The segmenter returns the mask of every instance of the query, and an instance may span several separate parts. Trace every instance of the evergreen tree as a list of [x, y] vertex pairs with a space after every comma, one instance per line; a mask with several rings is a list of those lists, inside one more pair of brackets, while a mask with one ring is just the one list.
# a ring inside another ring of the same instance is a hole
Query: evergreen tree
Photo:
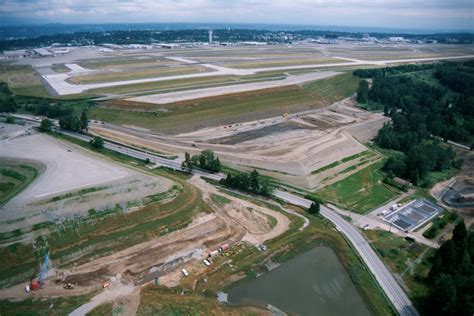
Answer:
[[42, 131], [50, 131], [53, 125], [53, 123], [48, 119], [43, 119], [40, 124], [40, 125], [39, 129]]
[[473, 315], [474, 311], [474, 277], [473, 258], [471, 254], [474, 252], [474, 234], [467, 231], [463, 222], [455, 226], [452, 239], [447, 241], [435, 252], [433, 264], [429, 273], [427, 281], [430, 288], [425, 304], [424, 310], [427, 315]]
[[313, 215], [319, 214], [320, 210], [320, 204], [317, 202], [312, 202], [312, 203], [308, 209], [307, 212], [311, 214], [315, 214]]
[[250, 175], [249, 182], [249, 188], [251, 191], [258, 192], [259, 188], [259, 173], [258, 173], [255, 168], [251, 173]]
[[366, 80], [361, 80], [359, 84], [359, 86], [357, 90], [357, 102], [362, 103], [367, 103], [368, 101], [369, 88], [368, 83]]
[[97, 149], [103, 148], [104, 142], [102, 138], [103, 137], [97, 136], [90, 140], [90, 142], [91, 146]]
[[85, 109], [81, 114], [80, 121], [80, 129], [82, 130], [86, 130], [87, 132], [88, 126], [88, 119], [87, 114]]
[[455, 228], [453, 232], [452, 240], [457, 244], [458, 244], [465, 241], [467, 239], [468, 233], [465, 225], [463, 220], [462, 222], [461, 222], [455, 226]]

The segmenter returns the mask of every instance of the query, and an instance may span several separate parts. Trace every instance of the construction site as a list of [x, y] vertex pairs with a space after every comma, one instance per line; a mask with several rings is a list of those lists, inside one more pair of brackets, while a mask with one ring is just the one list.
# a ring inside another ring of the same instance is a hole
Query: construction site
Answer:
[[[31, 299], [36, 304], [64, 304], [69, 315], [83, 315], [104, 308], [115, 315], [152, 314], [194, 314], [201, 309], [212, 314], [249, 314], [266, 315], [283, 311], [269, 303], [233, 305], [224, 299], [231, 288], [246, 281], [256, 279], [281, 266], [280, 272], [302, 263], [295, 259], [311, 249], [332, 261], [325, 266], [326, 277], [307, 284], [309, 293], [323, 297], [315, 308], [324, 313], [368, 315], [417, 314], [408, 296], [364, 238], [356, 223], [363, 222], [350, 213], [368, 214], [406, 193], [382, 181], [381, 166], [387, 157], [371, 143], [389, 118], [380, 111], [366, 111], [359, 106], [355, 93], [362, 79], [351, 74], [354, 69], [443, 60], [464, 60], [472, 57], [472, 46], [398, 44], [387, 48], [377, 44], [358, 45], [345, 43], [331, 46], [305, 42], [299, 46], [281, 45], [258, 47], [204, 47], [168, 50], [164, 48], [107, 50], [96, 46], [74, 47], [67, 54], [43, 58], [26, 57], [11, 63], [1, 77], [17, 95], [46, 99], [53, 104], [86, 99], [87, 129], [81, 133], [62, 129], [55, 118], [51, 123], [60, 133], [41, 131], [40, 123], [44, 117], [20, 113], [14, 116], [17, 125], [0, 123], [2, 190], [0, 232], [0, 299], [6, 306]], [[436, 218], [443, 210], [430, 202], [421, 199], [385, 215], [381, 220], [408, 233]], [[264, 197], [223, 185], [226, 172], [254, 171], [269, 181], [275, 192]], [[458, 179], [442, 196], [445, 204], [470, 206], [472, 182]], [[224, 166], [222, 172], [185, 168], [186, 157], [199, 154], [210, 149]], [[321, 216], [306, 212], [320, 195], [332, 202], [321, 206]], [[350, 304], [340, 310], [345, 294], [352, 297]], [[183, 304], [187, 301], [193, 310], [172, 309]], [[94, 148], [91, 143], [100, 136], [102, 147]], [[341, 192], [336, 190], [343, 181], [348, 181]]]

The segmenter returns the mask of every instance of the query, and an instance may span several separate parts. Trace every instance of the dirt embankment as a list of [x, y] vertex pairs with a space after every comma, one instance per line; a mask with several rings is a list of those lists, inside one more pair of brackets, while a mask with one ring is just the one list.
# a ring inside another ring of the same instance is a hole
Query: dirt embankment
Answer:
[[[326, 178], [335, 176], [340, 170], [333, 168], [324, 174], [312, 172], [350, 156], [368, 150], [362, 143], [373, 137], [386, 119], [381, 115], [354, 108], [354, 98], [347, 98], [326, 108], [276, 117], [269, 119], [214, 127], [175, 136], [160, 135], [129, 128], [110, 125], [95, 125], [91, 127], [94, 132], [115, 140], [165, 153], [182, 154], [187, 151], [193, 155], [205, 149], [212, 149], [227, 165], [246, 171], [255, 168], [262, 173], [293, 185], [310, 189], [318, 188]], [[345, 165], [346, 171], [342, 176], [348, 176], [357, 170], [358, 166], [352, 170], [346, 169], [360, 162], [354, 159]], [[219, 141], [231, 139], [231, 143]]]
[[[224, 217], [228, 218], [230, 222], [243, 228], [246, 232], [243, 240], [247, 241], [253, 244], [259, 244], [278, 236], [285, 232], [289, 228], [290, 220], [284, 215], [276, 211], [254, 204], [219, 191], [213, 186], [204, 181], [199, 177], [195, 176], [189, 181], [199, 187], [203, 194], [203, 198], [219, 213]], [[229, 201], [227, 204], [221, 205], [214, 204], [209, 196], [213, 194], [222, 196]]]
[[[455, 212], [462, 216], [467, 226], [468, 227], [474, 224], [474, 207], [471, 207], [472, 201], [471, 199], [460, 200], [456, 198], [456, 194], [462, 194], [469, 197], [474, 191], [474, 152], [472, 151], [459, 148], [452, 146], [456, 154], [456, 157], [463, 160], [463, 166], [458, 174], [452, 178], [436, 184], [431, 188], [430, 193], [435, 198], [445, 207], [453, 212]], [[446, 201], [452, 201], [452, 203], [446, 203]]]
[[[164, 236], [158, 237], [114, 253], [105, 257], [94, 259], [86, 263], [67, 269], [54, 270], [54, 276], [47, 280], [44, 288], [33, 293], [24, 293], [22, 284], [6, 289], [0, 290], [0, 298], [26, 299], [32, 295], [36, 297], [67, 296], [84, 294], [93, 291], [100, 291], [105, 280], [110, 283], [110, 289], [132, 286], [138, 286], [159, 277], [166, 280], [167, 274], [172, 278], [166, 282], [174, 285], [181, 276], [176, 272], [189, 261], [200, 260], [224, 243], [233, 244], [242, 240], [257, 244], [280, 235], [288, 229], [290, 222], [288, 218], [280, 213], [222, 193], [198, 177], [194, 177], [190, 182], [200, 188], [204, 199], [212, 208], [215, 212], [206, 214], [200, 212], [187, 227]], [[230, 203], [224, 206], [212, 201], [211, 194], [218, 194], [226, 198]], [[99, 294], [86, 308], [92, 307], [104, 301]], [[75, 285], [74, 289], [67, 290], [62, 288], [65, 283], [71, 283]], [[117, 299], [121, 291], [117, 290]]]

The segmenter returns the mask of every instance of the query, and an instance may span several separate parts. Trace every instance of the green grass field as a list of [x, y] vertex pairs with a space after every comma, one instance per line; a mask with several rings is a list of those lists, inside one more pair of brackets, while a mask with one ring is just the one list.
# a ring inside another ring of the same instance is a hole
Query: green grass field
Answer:
[[435, 250], [418, 243], [410, 243], [403, 238], [384, 231], [373, 230], [363, 231], [375, 250], [389, 267], [393, 273], [401, 275], [403, 280], [409, 289], [408, 294], [414, 301], [415, 303], [419, 303], [423, 297], [427, 294], [428, 288], [425, 282], [428, 273], [431, 266], [430, 258], [433, 254]]
[[91, 299], [94, 294], [93, 293], [85, 295], [56, 298], [31, 298], [21, 301], [16, 301], [0, 300], [0, 315], [5, 316], [13, 315], [17, 316], [21, 315], [22, 316], [45, 315], [56, 316], [67, 315], [80, 306], [84, 304]]
[[144, 83], [128, 85], [124, 85], [113, 87], [107, 87], [89, 90], [87, 93], [96, 95], [112, 93], [117, 94], [126, 94], [143, 95], [155, 93], [163, 93], [168, 92], [181, 91], [196, 88], [207, 88], [221, 86], [238, 83], [246, 83], [270, 80], [284, 79], [287, 76], [282, 72], [267, 72], [259, 74], [244, 76], [212, 76], [197, 78], [166, 80], [158, 82]]
[[122, 69], [135, 68], [155, 66], [173, 65], [178, 64], [178, 62], [170, 59], [158, 57], [142, 56], [126, 56], [124, 57], [112, 57], [97, 59], [82, 60], [79, 65], [85, 68], [92, 69], [115, 68]]
[[219, 304], [214, 296], [207, 296], [192, 292], [182, 292], [182, 288], [178, 287], [170, 288], [152, 285], [148, 285], [141, 290], [140, 297], [140, 304], [137, 313], [138, 316], [153, 315], [167, 315], [172, 316], [185, 315], [264, 315], [263, 309], [260, 314], [254, 313], [257, 309], [249, 307], [231, 307], [226, 304]]
[[333, 168], [339, 165], [364, 156], [371, 154], [369, 151], [364, 151], [347, 157], [346, 157], [339, 161], [336, 161], [330, 164], [320, 168], [311, 172], [311, 174], [318, 174], [325, 171]]
[[333, 63], [342, 63], [347, 61], [335, 58], [323, 58], [303, 58], [285, 59], [263, 60], [249, 61], [229, 63], [225, 63], [224, 66], [232, 68], [242, 68], [246, 69], [275, 67], [290, 66], [313, 65]]
[[367, 167], [353, 174], [342, 180], [321, 189], [316, 192], [327, 200], [346, 209], [363, 214], [388, 201], [396, 197], [399, 192], [394, 188], [392, 188], [382, 182], [383, 176], [380, 170], [383, 162], [378, 162]]
[[220, 195], [215, 194], [211, 194], [210, 196], [212, 201], [217, 204], [220, 205], [226, 205], [230, 203], [231, 203], [231, 201], [225, 197]]
[[92, 310], [85, 315], [88, 316], [107, 316], [114, 315], [114, 311], [113, 304], [111, 303], [103, 303]]
[[0, 159], [0, 207], [7, 203], [12, 198], [28, 186], [39, 174], [42, 169], [40, 165], [23, 162], [13, 161], [15, 160]]
[[20, 95], [42, 97], [47, 97], [48, 93], [42, 84], [40, 80], [40, 76], [34, 72], [32, 68], [28, 66], [7, 66], [0, 63], [0, 82], [6, 82], [14, 94]]
[[57, 73], [66, 73], [72, 70], [70, 70], [70, 69], [63, 64], [56, 64], [52, 66], [51, 69]]
[[176, 91], [193, 88], [198, 88], [203, 86], [208, 87], [229, 84], [238, 81], [237, 77], [229, 76], [211, 76], [207, 77], [172, 80], [166, 80], [158, 82], [145, 83], [129, 85], [124, 85], [113, 87], [108, 87], [88, 90], [88, 93], [98, 95], [112, 93], [117, 94], [138, 93], [145, 94], [161, 92], [167, 92]]
[[432, 224], [430, 228], [423, 232], [423, 236], [428, 239], [433, 239], [437, 237], [443, 230], [448, 224], [450, 224], [457, 223], [460, 219], [459, 215], [455, 213], [450, 213], [446, 211], [444, 211], [441, 215], [432, 221]]
[[266, 118], [299, 111], [312, 109], [335, 102], [351, 95], [355, 92], [359, 79], [348, 73], [329, 78], [320, 80], [307, 84], [302, 87], [296, 86], [290, 86], [249, 92], [161, 105], [158, 108], [168, 111], [158, 113], [140, 112], [136, 109], [130, 110], [112, 108], [96, 107], [90, 111], [90, 118], [117, 124], [133, 125], [165, 133], [178, 133], [184, 131], [188, 131], [200, 128]]
[[112, 82], [139, 79], [181, 75], [207, 72], [212, 71], [206, 67], [198, 66], [182, 66], [178, 67], [167, 67], [147, 68], [115, 72], [110, 71], [76, 76], [68, 79], [71, 82], [77, 84], [86, 84], [93, 83]]

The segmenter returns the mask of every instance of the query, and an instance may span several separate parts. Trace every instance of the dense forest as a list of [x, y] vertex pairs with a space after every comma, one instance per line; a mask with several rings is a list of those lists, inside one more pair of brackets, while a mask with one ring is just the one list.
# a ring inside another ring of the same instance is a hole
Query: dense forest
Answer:
[[474, 233], [467, 231], [463, 221], [454, 228], [452, 239], [445, 242], [436, 252], [434, 258], [433, 265], [429, 273], [427, 282], [430, 286], [430, 291], [424, 303], [424, 311], [426, 315], [460, 315], [473, 316], [474, 310]]
[[383, 169], [390, 174], [405, 178], [416, 184], [423, 185], [426, 177], [431, 171], [442, 171], [451, 167], [460, 167], [463, 162], [455, 159], [454, 153], [450, 147], [444, 146], [440, 140], [449, 140], [470, 145], [474, 144], [474, 100], [472, 87], [474, 83], [474, 63], [470, 61], [459, 63], [448, 63], [413, 65], [406, 65], [396, 67], [353, 71], [355, 75], [365, 78], [373, 78], [372, 85], [369, 90], [367, 82], [362, 81], [357, 92], [357, 100], [361, 103], [371, 103], [379, 105], [384, 109], [385, 115], [391, 117], [391, 122], [383, 127], [379, 132], [375, 141], [380, 147], [400, 151], [400, 155], [389, 157]]

